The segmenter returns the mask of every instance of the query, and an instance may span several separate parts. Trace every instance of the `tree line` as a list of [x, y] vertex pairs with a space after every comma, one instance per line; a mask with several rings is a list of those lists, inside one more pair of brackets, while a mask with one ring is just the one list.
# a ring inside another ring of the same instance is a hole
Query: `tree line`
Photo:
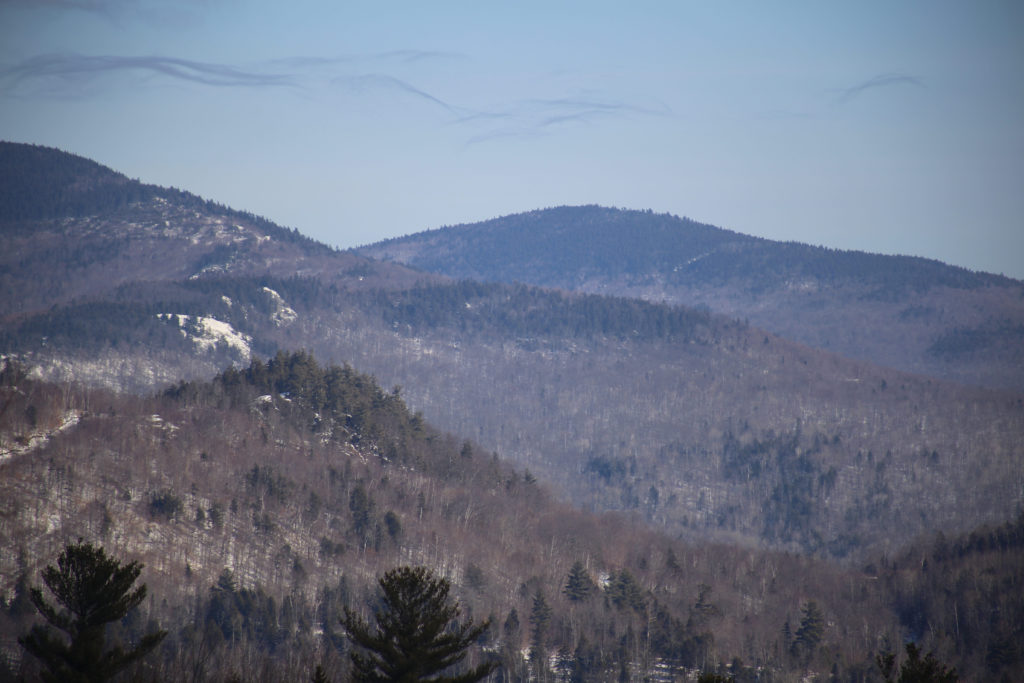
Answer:
[[[310, 666], [310, 681], [324, 683], [342, 673], [357, 683], [410, 683], [428, 681], [435, 683], [472, 683], [485, 679], [502, 665], [496, 655], [476, 652], [491, 626], [490, 618], [476, 624], [471, 617], [462, 621], [460, 603], [450, 596], [451, 584], [425, 567], [402, 566], [384, 573], [378, 580], [378, 602], [370, 622], [346, 605], [340, 621], [349, 644], [349, 667], [337, 673], [319, 662]], [[51, 604], [40, 588], [31, 588], [29, 600], [46, 623], [35, 625], [17, 641], [37, 661], [39, 678], [48, 683], [103, 683], [134, 666], [132, 679], [166, 680], [160, 669], [141, 665], [169, 633], [149, 623], [132, 645], [108, 639], [108, 625], [125, 619], [147, 596], [147, 585], [135, 586], [142, 568], [135, 560], [124, 565], [101, 548], [80, 540], [65, 547], [56, 563], [43, 569], [42, 580], [60, 607]], [[905, 659], [897, 670], [897, 654], [887, 649], [878, 654], [875, 662], [886, 683], [956, 683], [960, 676], [929, 652], [924, 658], [918, 645], [907, 643]], [[542, 592], [536, 592], [530, 614], [532, 671], [525, 677], [543, 681], [548, 677], [544, 637], [553, 613]], [[807, 662], [822, 639], [825, 618], [813, 600], [803, 606], [801, 623], [790, 643], [793, 656]], [[581, 562], [571, 569], [564, 591], [572, 602], [585, 601], [595, 588]], [[226, 570], [211, 591], [210, 613], [221, 612], [220, 600], [237, 598], [238, 591], [230, 572]], [[631, 577], [623, 571], [613, 592], [636, 609], [640, 591], [630, 587]], [[586, 662], [579, 653], [560, 671], [566, 680], [587, 680]], [[716, 611], [705, 599], [709, 587], [703, 587], [691, 619], [703, 620]], [[735, 682], [737, 677], [706, 669], [698, 677], [699, 683]], [[216, 616], [207, 620], [206, 630], [221, 628]], [[477, 663], [465, 663], [472, 650]], [[620, 665], [628, 677], [626, 659]]]

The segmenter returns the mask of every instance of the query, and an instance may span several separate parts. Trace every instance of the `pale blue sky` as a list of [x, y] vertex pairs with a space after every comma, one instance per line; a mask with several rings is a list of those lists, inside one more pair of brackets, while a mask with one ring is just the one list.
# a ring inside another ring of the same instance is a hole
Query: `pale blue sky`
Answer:
[[173, 186], [261, 215], [335, 246], [348, 247], [425, 229], [555, 205], [592, 203], [673, 213], [750, 234], [835, 247], [924, 256], [1024, 279], [1024, 2], [826, 2], [309, 2], [273, 3], [224, 0], [0, 0], [0, 138], [61, 147], [148, 182]]

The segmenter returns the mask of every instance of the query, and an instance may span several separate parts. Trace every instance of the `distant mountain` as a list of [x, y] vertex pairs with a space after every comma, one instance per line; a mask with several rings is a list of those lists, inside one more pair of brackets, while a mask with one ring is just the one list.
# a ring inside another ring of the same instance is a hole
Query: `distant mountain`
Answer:
[[424, 280], [426, 276], [343, 253], [249, 213], [233, 210], [178, 190], [142, 184], [91, 161], [49, 148], [0, 142], [0, 235], [5, 247], [0, 256], [0, 316], [26, 313], [75, 300], [79, 302], [108, 296], [125, 283], [183, 281], [236, 276], [323, 277], [325, 281], [345, 281], [348, 286], [401, 286]]
[[[627, 511], [679, 537], [746, 543], [856, 561], [939, 529], [952, 533], [1007, 520], [1024, 501], [1018, 475], [1024, 454], [1024, 397], [1019, 393], [970, 387], [888, 369], [795, 343], [744, 322], [700, 308], [526, 286], [452, 279], [331, 249], [269, 223], [174, 190], [135, 188], [143, 197], [90, 213], [6, 220], [1, 229], [12, 248], [0, 252], [0, 354], [18, 359], [37, 378], [78, 381], [146, 394], [180, 380], [203, 379], [283, 350], [305, 349], [326, 363], [347, 363], [387, 387], [400, 385], [407, 404], [437, 426], [472, 440], [552, 485], [557, 494], [585, 509]], [[52, 151], [43, 166], [70, 166], [53, 174], [26, 168], [43, 197], [117, 175]], [[708, 240], [722, 236], [708, 227]]]
[[516, 282], [699, 307], [734, 317], [801, 343], [890, 367], [972, 384], [1024, 390], [1024, 283], [1001, 276], [974, 272], [927, 259], [837, 250], [756, 238], [669, 215], [585, 206], [553, 208], [419, 233], [363, 247], [357, 253], [455, 277], [498, 282]]

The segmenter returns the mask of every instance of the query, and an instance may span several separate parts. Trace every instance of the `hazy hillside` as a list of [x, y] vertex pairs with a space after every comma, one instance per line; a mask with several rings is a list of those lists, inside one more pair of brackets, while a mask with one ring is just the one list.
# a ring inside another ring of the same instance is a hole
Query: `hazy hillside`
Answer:
[[962, 382], [1024, 390], [1024, 284], [1006, 277], [969, 271], [926, 259], [843, 251], [756, 238], [669, 215], [586, 206], [556, 208], [509, 216], [477, 224], [441, 228], [360, 248], [358, 253], [456, 277], [531, 284], [709, 308], [805, 344], [882, 365]]
[[[627, 510], [674, 535], [788, 549], [855, 561], [940, 528], [954, 533], [1011, 518], [1023, 500], [1024, 414], [1021, 394], [969, 388], [872, 366], [785, 340], [750, 325], [694, 308], [512, 285], [452, 281], [330, 250], [209, 203], [155, 197], [94, 215], [10, 222], [4, 229], [21, 240], [3, 258], [5, 284], [16, 294], [0, 324], [0, 352], [21, 359], [36, 378], [71, 379], [144, 393], [181, 379], [206, 378], [230, 364], [246, 366], [254, 356], [270, 357], [279, 349], [306, 349], [328, 362], [348, 363], [387, 386], [401, 385], [408, 403], [439, 427], [462, 435], [530, 470], [567, 500], [591, 510]], [[57, 173], [52, 182], [75, 185], [74, 174]], [[63, 245], [58, 253], [44, 247], [48, 238]]]
[[[208, 382], [183, 384], [147, 399], [31, 380], [10, 364], [0, 374], [0, 665], [20, 666], [14, 635], [25, 631], [33, 613], [24, 592], [69, 539], [83, 538], [102, 544], [118, 557], [140, 559], [152, 597], [139, 619], [121, 625], [123, 635], [157, 622], [172, 633], [152, 662], [164, 680], [224, 680], [231, 672], [247, 680], [305, 680], [315, 662], [326, 662], [334, 680], [343, 680], [346, 645], [337, 620], [343, 606], [365, 610], [374, 576], [401, 563], [423, 563], [451, 579], [468, 616], [493, 619], [485, 650], [503, 662], [502, 679], [525, 680], [528, 664], [521, 653], [534, 643], [537, 596], [552, 610], [540, 643], [555, 670], [593, 680], [615, 680], [621, 670], [666, 681], [690, 671], [728, 665], [740, 680], [752, 680], [757, 670], [774, 680], [790, 680], [801, 672], [835, 673], [852, 680], [870, 680], [874, 652], [911, 636], [968, 672], [992, 674], [1019, 670], [1022, 655], [1012, 644], [1020, 629], [1021, 522], [923, 546], [865, 568], [845, 570], [798, 556], [711, 544], [691, 545], [655, 533], [630, 517], [588, 515], [559, 504], [533, 478], [467, 441], [439, 432], [407, 409], [399, 393], [383, 391], [370, 378], [346, 367], [322, 367], [306, 354], [280, 355]], [[959, 623], [951, 621], [941, 587], [946, 576], [956, 576]], [[801, 626], [811, 601], [823, 619], [812, 639]], [[575, 563], [583, 567], [590, 588], [565, 589]], [[1001, 606], [997, 618], [986, 614], [990, 604]]]
[[77, 303], [118, 296], [115, 289], [127, 283], [205, 280], [212, 277], [236, 276], [321, 277], [327, 283], [341, 278], [349, 286], [407, 286], [428, 276], [333, 250], [317, 242], [251, 214], [236, 211], [178, 190], [141, 184], [88, 160], [48, 148], [0, 142], [0, 235], [5, 247], [0, 254], [0, 317], [28, 313], [73, 301]]

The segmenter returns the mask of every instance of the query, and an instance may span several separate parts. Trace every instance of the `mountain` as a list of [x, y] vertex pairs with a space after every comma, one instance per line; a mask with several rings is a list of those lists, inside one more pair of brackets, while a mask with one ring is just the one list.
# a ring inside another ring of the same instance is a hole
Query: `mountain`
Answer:
[[757, 238], [665, 214], [586, 206], [553, 208], [508, 216], [476, 224], [447, 227], [389, 240], [357, 249], [358, 253], [454, 277], [499, 282], [516, 282], [704, 308], [740, 319], [794, 341], [879, 365], [966, 383], [1017, 390], [1024, 390], [1024, 283], [1006, 277], [974, 272], [926, 259], [837, 250]]
[[338, 251], [251, 214], [235, 211], [182, 191], [138, 183], [94, 162], [49, 148], [0, 142], [0, 234], [6, 246], [0, 261], [0, 286], [6, 294], [0, 301], [0, 316], [12, 317], [76, 301], [91, 301], [112, 296], [120, 285], [142, 282], [195, 281], [213, 277], [265, 276], [286, 277], [317, 277], [328, 283], [341, 279], [348, 286], [406, 286], [427, 277]]
[[5, 350], [34, 356], [50, 376], [75, 377], [134, 391], [148, 390], [184, 377], [211, 376], [230, 362], [247, 362], [251, 351], [273, 353], [277, 345], [254, 338], [250, 316], [261, 315], [270, 327], [287, 326], [291, 312], [272, 290], [256, 283], [261, 278], [315, 278], [325, 286], [349, 289], [407, 287], [432, 276], [338, 251], [251, 214], [236, 211], [178, 190], [143, 184], [87, 159], [41, 146], [0, 143], [0, 236], [6, 245], [0, 256], [0, 332]]
[[[51, 150], [25, 176], [36, 179], [35, 197], [64, 197], [75, 187], [114, 186], [123, 198], [76, 215], [63, 199], [27, 218], [0, 208], [12, 248], [0, 254], [5, 306], [0, 323], [0, 353], [24, 363], [35, 378], [80, 382], [146, 394], [181, 380], [207, 379], [228, 366], [241, 367], [282, 350], [305, 349], [326, 363], [347, 363], [385, 386], [399, 386], [410, 407], [439, 428], [469, 438], [549, 484], [558, 496], [586, 510], [627, 512], [675, 536], [783, 549], [856, 563], [938, 529], [954, 534], [1012, 518], [1022, 502], [1020, 464], [1024, 458], [1024, 397], [1016, 392], [972, 387], [893, 370], [805, 346], [706, 309], [509, 284], [456, 281], [326, 247], [261, 220], [182, 193], [125, 180], [97, 165]], [[1, 167], [31, 166], [21, 146], [3, 145]]]

